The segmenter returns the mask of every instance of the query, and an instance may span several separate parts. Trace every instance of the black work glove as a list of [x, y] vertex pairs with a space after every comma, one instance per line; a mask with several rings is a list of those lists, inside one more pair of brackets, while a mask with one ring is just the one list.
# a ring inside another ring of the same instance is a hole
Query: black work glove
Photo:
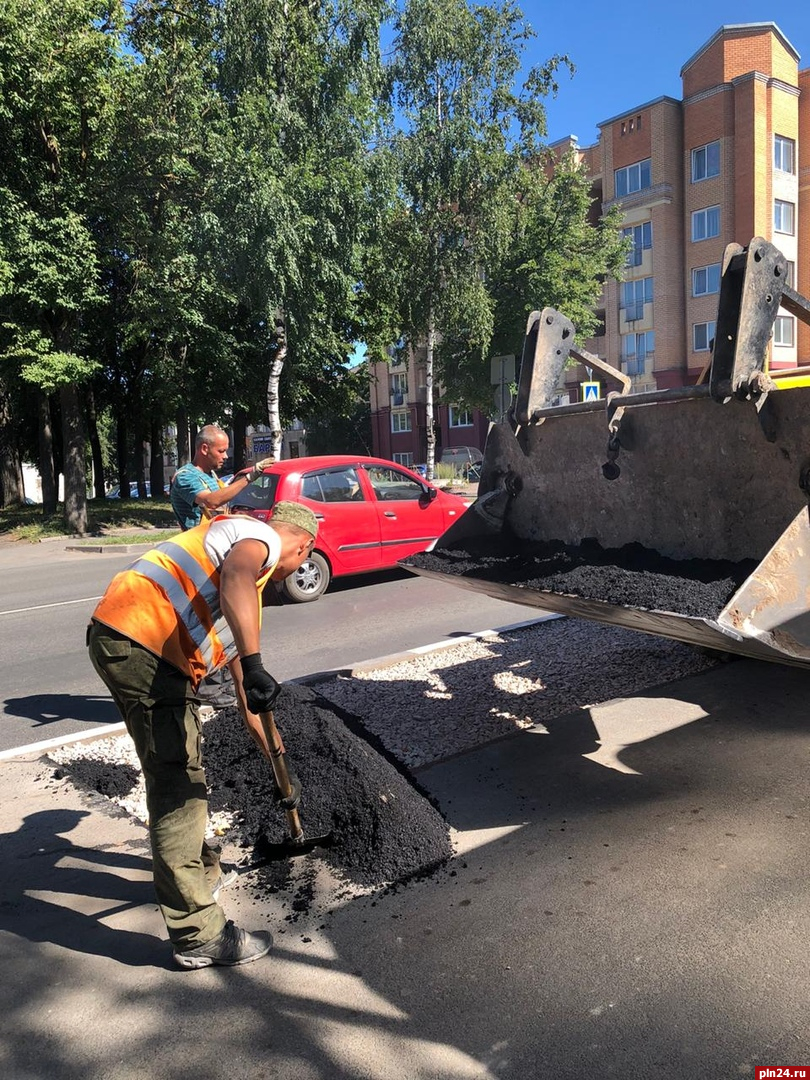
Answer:
[[242, 680], [248, 706], [251, 712], [258, 713], [270, 711], [280, 692], [280, 684], [264, 669], [260, 652], [241, 658], [242, 674]]
[[297, 808], [300, 802], [301, 794], [301, 784], [297, 775], [287, 761], [287, 757], [286, 753], [282, 753], [280, 757], [286, 768], [292, 791], [288, 797], [283, 798], [279, 787], [274, 778], [274, 797], [276, 802], [280, 804], [283, 808], [289, 810]]

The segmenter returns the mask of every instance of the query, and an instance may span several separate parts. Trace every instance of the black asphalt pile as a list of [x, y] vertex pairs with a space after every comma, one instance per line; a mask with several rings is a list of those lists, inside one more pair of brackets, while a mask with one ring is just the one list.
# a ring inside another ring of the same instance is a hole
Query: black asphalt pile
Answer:
[[[452, 858], [452, 848], [447, 823], [411, 775], [389, 755], [377, 738], [365, 730], [360, 719], [339, 711], [310, 688], [285, 683], [273, 711], [290, 763], [302, 782], [302, 795], [299, 812], [306, 838], [331, 835], [331, 847], [314, 849], [338, 877], [361, 886], [376, 886], [409, 880], [430, 874]], [[223, 710], [204, 725], [204, 756], [212, 811], [227, 810], [236, 815], [234, 841], [261, 859], [269, 845], [281, 844], [287, 837], [286, 814], [275, 802], [272, 769], [247, 734], [237, 709]], [[278, 870], [279, 883], [283, 884], [283, 870]]]
[[[226, 811], [235, 821], [229, 841], [245, 849], [244, 866], [261, 861], [260, 880], [270, 893], [288, 888], [294, 878], [296, 890], [291, 918], [310, 908], [315, 887], [305, 861], [321, 857], [338, 881], [365, 887], [391, 887], [430, 875], [453, 858], [448, 825], [430, 798], [407, 769], [396, 760], [358, 718], [332, 705], [310, 688], [285, 683], [276, 704], [275, 720], [286, 745], [289, 764], [300, 778], [303, 790], [299, 811], [306, 839], [329, 835], [330, 844], [300, 858], [279, 857], [274, 847], [287, 841], [287, 815], [275, 801], [272, 768], [249, 737], [237, 708], [222, 710], [203, 725], [203, 755], [210, 792], [209, 805], [211, 812]], [[76, 757], [54, 768], [55, 778], [68, 778], [77, 788], [113, 799], [124, 798], [136, 787], [140, 772], [131, 765], [99, 756]], [[271, 851], [273, 861], [263, 862]]]
[[699, 618], [715, 618], [758, 564], [755, 560], [733, 562], [722, 560], [674, 560], [635, 542], [613, 550], [604, 548], [595, 540], [584, 540], [578, 545], [568, 545], [558, 541], [542, 542], [517, 541], [501, 537], [486, 537], [465, 541], [462, 547], [418, 554], [409, 557], [407, 563], [442, 574], [458, 575], [535, 590], [575, 596], [627, 607], [668, 612]]
[[110, 799], [126, 797], [136, 786], [139, 778], [139, 770], [126, 763], [113, 762], [87, 757], [78, 757], [68, 764], [55, 767], [53, 775], [57, 780], [66, 777], [78, 788], [84, 791], [100, 794]]

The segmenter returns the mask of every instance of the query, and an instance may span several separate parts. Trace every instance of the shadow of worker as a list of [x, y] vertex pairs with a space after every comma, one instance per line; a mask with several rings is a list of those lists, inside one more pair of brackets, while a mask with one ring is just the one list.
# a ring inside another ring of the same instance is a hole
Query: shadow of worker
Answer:
[[[165, 946], [158, 936], [120, 928], [123, 914], [155, 902], [151, 876], [151, 860], [148, 856], [81, 846], [66, 838], [89, 812], [60, 808], [29, 814], [15, 833], [3, 834], [4, 870], [0, 884], [0, 930], [34, 942], [50, 942], [70, 950], [108, 957], [129, 966], [165, 966]], [[149, 879], [132, 878], [132, 871], [149, 874]], [[106, 925], [107, 918], [113, 918], [116, 927]]]

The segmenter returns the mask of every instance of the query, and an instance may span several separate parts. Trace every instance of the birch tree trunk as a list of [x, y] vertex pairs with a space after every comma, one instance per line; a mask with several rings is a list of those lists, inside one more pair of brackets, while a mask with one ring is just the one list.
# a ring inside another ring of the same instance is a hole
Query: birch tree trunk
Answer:
[[428, 480], [433, 480], [435, 468], [434, 396], [434, 358], [436, 338], [436, 328], [434, 311], [431, 304], [428, 320], [426, 347], [425, 385], [426, 401], [426, 410], [425, 408], [427, 449], [426, 458], [426, 471]]
[[271, 432], [272, 453], [276, 460], [281, 460], [283, 443], [283, 433], [280, 420], [279, 380], [287, 355], [287, 339], [283, 312], [279, 312], [276, 317], [275, 329], [276, 333], [277, 349], [271, 365], [268, 378], [267, 395], [268, 422]]

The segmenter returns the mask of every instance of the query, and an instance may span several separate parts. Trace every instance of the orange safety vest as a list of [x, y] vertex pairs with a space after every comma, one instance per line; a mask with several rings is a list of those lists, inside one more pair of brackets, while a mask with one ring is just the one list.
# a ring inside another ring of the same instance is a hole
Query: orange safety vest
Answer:
[[[221, 611], [219, 586], [220, 574], [205, 551], [204, 540], [212, 521], [206, 519], [201, 524], [158, 545], [113, 578], [92, 617], [142, 645], [189, 676], [195, 688], [207, 676], [236, 658], [237, 652], [232, 633]], [[259, 626], [262, 612], [261, 593], [275, 567], [275, 563], [256, 580]]]

